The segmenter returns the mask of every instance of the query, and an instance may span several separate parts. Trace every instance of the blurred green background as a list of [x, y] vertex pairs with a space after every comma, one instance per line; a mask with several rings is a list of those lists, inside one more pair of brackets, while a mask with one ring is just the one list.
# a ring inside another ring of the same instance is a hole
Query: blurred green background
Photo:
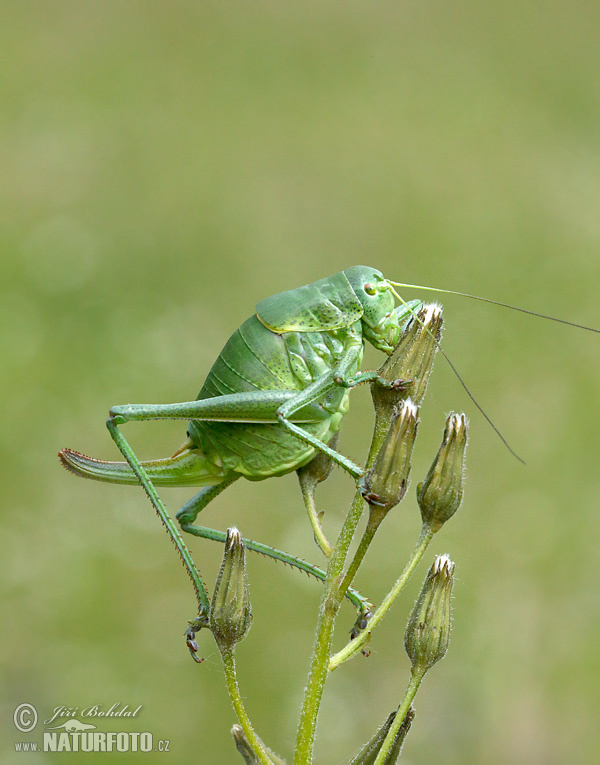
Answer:
[[[143, 705], [139, 718], [116, 729], [148, 730], [172, 743], [160, 762], [240, 763], [228, 734], [234, 720], [210, 634], [199, 636], [206, 663], [194, 666], [180, 636], [195, 607], [190, 586], [142, 491], [77, 480], [60, 468], [55, 452], [64, 445], [110, 459], [116, 452], [103, 425], [110, 405], [129, 402], [169, 402], [194, 398], [219, 349], [260, 299], [363, 262], [377, 267], [392, 279], [474, 292], [587, 324], [600, 325], [600, 7], [597, 3], [359, 2], [6, 2], [0, 8], [0, 143], [2, 446], [2, 762], [72, 761], [70, 755], [15, 755], [13, 741], [41, 740], [40, 734], [18, 734], [11, 719], [17, 703], [32, 702], [44, 719], [55, 706]], [[422, 479], [438, 446], [446, 412], [463, 409], [472, 418], [467, 491], [462, 512], [435, 538], [431, 553], [448, 552], [456, 562], [453, 639], [447, 659], [430, 673], [417, 699], [417, 717], [402, 758], [405, 763], [597, 763], [600, 667], [598, 462], [600, 341], [596, 336], [450, 296], [445, 301], [445, 348], [490, 416], [527, 463], [525, 468], [509, 456], [440, 358], [423, 412], [412, 483]], [[242, 691], [259, 734], [280, 753], [290, 755], [315, 623], [320, 585], [257, 556], [249, 562], [255, 625], [238, 651]], [[381, 627], [368, 660], [359, 658], [335, 673], [326, 687], [315, 761], [342, 764], [401, 699], [409, 670], [402, 643], [404, 623], [428, 564], [423, 563], [407, 594]], [[235, 524], [247, 535], [318, 561], [293, 475], [260, 483], [237, 482], [204, 512], [202, 522], [220, 528]], [[385, 595], [419, 533], [413, 493], [386, 522], [359, 576], [358, 587], [376, 601]], [[126, 430], [141, 456], [169, 455], [183, 438], [183, 425], [169, 422], [132, 426]], [[364, 459], [371, 427], [370, 393], [359, 390], [344, 427], [341, 450], [358, 461]], [[352, 494], [352, 482], [337, 470], [319, 494], [328, 533], [334, 535]], [[207, 583], [213, 583], [221, 556], [217, 544], [190, 541]], [[335, 643], [340, 648], [355, 616], [344, 606]], [[173, 512], [191, 495], [186, 490], [162, 492]]]

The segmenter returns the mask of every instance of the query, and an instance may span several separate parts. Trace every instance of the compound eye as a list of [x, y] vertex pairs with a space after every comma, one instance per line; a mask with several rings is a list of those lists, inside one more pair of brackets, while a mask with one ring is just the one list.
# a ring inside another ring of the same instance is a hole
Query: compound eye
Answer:
[[377, 294], [377, 288], [375, 284], [371, 283], [368, 283], [364, 285], [364, 289], [366, 293], [367, 294], [371, 296]]

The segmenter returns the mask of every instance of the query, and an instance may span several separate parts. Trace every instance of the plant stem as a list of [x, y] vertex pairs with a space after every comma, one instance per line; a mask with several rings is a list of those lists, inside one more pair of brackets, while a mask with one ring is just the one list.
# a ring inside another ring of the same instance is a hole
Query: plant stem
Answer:
[[[333, 550], [327, 570], [324, 591], [321, 601], [315, 641], [309, 674], [302, 707], [297, 737], [294, 765], [309, 765], [312, 760], [317, 719], [328, 671], [335, 620], [344, 594], [362, 560], [379, 524], [368, 526], [359, 546], [360, 556], [358, 551], [346, 576], [343, 576], [343, 569], [352, 540], [363, 511], [364, 501], [359, 487], [357, 490]], [[366, 464], [365, 471], [371, 468], [389, 427], [391, 410], [384, 415], [377, 413], [373, 435]], [[342, 587], [342, 579], [346, 586]]]
[[394, 743], [394, 740], [403, 722], [425, 674], [425, 671], [421, 670], [412, 672], [410, 681], [406, 691], [405, 696], [396, 714], [396, 716], [388, 732], [376, 759], [373, 765], [384, 765], [386, 758]]
[[314, 486], [305, 486], [301, 482], [301, 489], [305, 505], [309, 519], [312, 528], [315, 541], [327, 559], [331, 558], [333, 550], [322, 529], [315, 503], [314, 496]]
[[399, 578], [384, 599], [369, 621], [366, 629], [340, 651], [332, 657], [329, 663], [329, 671], [333, 671], [342, 663], [357, 653], [369, 641], [371, 632], [383, 618], [409, 579], [421, 559], [431, 540], [434, 532], [424, 524], [421, 530], [420, 535], [412, 555]]
[[[388, 512], [375, 505], [370, 505], [368, 522], [358, 547], [345, 575], [341, 588], [347, 589], [354, 578], [361, 564], [379, 526]], [[372, 440], [365, 468], [365, 473], [372, 467], [376, 457], [383, 444], [390, 425], [390, 415], [377, 412]]]
[[379, 526], [385, 517], [385, 513], [379, 508], [370, 507], [371, 509], [367, 525], [353, 559], [339, 588], [344, 591], [348, 588], [349, 583], [353, 581], [357, 571], [361, 564]]
[[243, 729], [248, 741], [262, 765], [273, 765], [273, 762], [268, 755], [262, 742], [256, 734], [245, 710], [237, 682], [234, 650], [219, 646], [222, 657], [227, 685], [230, 697], [239, 721]]
[[300, 719], [294, 763], [298, 765], [307, 765], [312, 762], [312, 757], [317, 718], [327, 674], [335, 620], [344, 592], [339, 585], [346, 556], [363, 509], [363, 499], [361, 493], [357, 491], [342, 528], [329, 563], [323, 596], [321, 602], [314, 649]]

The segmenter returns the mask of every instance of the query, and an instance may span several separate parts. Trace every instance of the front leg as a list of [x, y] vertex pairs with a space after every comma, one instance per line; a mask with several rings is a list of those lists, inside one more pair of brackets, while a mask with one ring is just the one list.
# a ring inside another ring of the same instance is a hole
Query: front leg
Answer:
[[310, 385], [280, 406], [276, 413], [280, 423], [287, 429], [299, 438], [328, 456], [356, 479], [361, 478], [364, 473], [363, 469], [294, 422], [296, 413], [304, 407], [311, 405], [323, 398], [326, 394], [338, 387], [353, 387], [349, 382], [348, 372], [355, 367], [362, 350], [362, 341], [358, 341], [350, 346], [339, 360], [334, 368], [324, 374]]
[[362, 477], [363, 469], [306, 431], [301, 425], [307, 423], [317, 423], [327, 418], [328, 414], [318, 402], [321, 397], [337, 386], [334, 377], [335, 369], [324, 374], [304, 390], [271, 390], [239, 393], [167, 405], [126, 405], [116, 406], [111, 409], [111, 420], [115, 425], [129, 422], [156, 419], [192, 419], [204, 421], [272, 424], [278, 421], [288, 430], [310, 445], [328, 455], [355, 478]]
[[278, 418], [280, 423], [288, 430], [299, 438], [330, 457], [335, 463], [339, 465], [357, 480], [363, 476], [364, 470], [349, 459], [329, 447], [323, 442], [299, 426], [290, 421], [286, 416], [285, 412], [278, 412]]
[[373, 382], [387, 389], [402, 391], [407, 390], [412, 386], [413, 381], [400, 379], [389, 381], [382, 377], [376, 369], [369, 371], [361, 372], [354, 376], [346, 378], [340, 376], [335, 378], [336, 383], [346, 388], [350, 389], [360, 384]]

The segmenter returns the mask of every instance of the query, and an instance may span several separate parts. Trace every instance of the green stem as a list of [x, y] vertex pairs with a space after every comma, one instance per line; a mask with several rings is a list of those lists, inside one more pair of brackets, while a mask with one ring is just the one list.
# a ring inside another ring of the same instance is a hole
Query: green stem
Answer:
[[346, 556], [363, 509], [363, 499], [361, 493], [357, 491], [342, 528], [329, 563], [323, 596], [321, 602], [317, 631], [309, 675], [301, 712], [294, 763], [298, 765], [307, 765], [312, 762], [312, 757], [317, 718], [327, 674], [335, 620], [344, 592], [337, 583], [340, 581]]
[[[372, 504], [367, 525], [353, 559], [347, 571], [341, 586], [347, 589], [352, 582], [363, 560], [376, 532], [388, 512]], [[389, 428], [389, 416], [377, 413], [372, 440], [365, 468], [365, 472], [371, 468], [379, 451], [383, 444]]]
[[314, 498], [314, 486], [310, 485], [306, 486], [301, 481], [301, 489], [305, 505], [309, 519], [312, 528], [315, 541], [327, 559], [331, 558], [333, 550], [322, 529], [318, 515]]
[[430, 527], [424, 524], [412, 555], [399, 578], [384, 599], [369, 621], [366, 629], [340, 651], [332, 657], [329, 663], [329, 671], [333, 671], [342, 663], [353, 656], [364, 647], [369, 640], [372, 631], [383, 618], [406, 584], [421, 559], [433, 536], [433, 532]]
[[374, 508], [372, 505], [368, 522], [360, 542], [353, 559], [346, 573], [340, 588], [345, 591], [353, 580], [362, 562], [378, 528], [384, 518], [386, 513], [382, 512], [380, 508]]
[[[363, 511], [364, 501], [359, 488], [356, 493], [335, 545], [328, 565], [324, 591], [321, 601], [317, 630], [309, 674], [302, 707], [297, 737], [294, 765], [309, 765], [312, 760], [317, 719], [325, 683], [329, 670], [329, 664], [335, 620], [345, 591], [342, 587], [342, 581], [351, 583], [349, 576], [343, 577], [343, 569], [352, 540]], [[389, 412], [387, 417], [376, 414], [376, 420], [365, 471], [371, 468], [389, 427]], [[373, 535], [364, 542], [363, 556]]]
[[240, 724], [243, 729], [247, 739], [254, 752], [262, 765], [273, 765], [273, 762], [268, 755], [262, 742], [256, 734], [248, 717], [240, 694], [236, 676], [236, 670], [234, 650], [220, 647], [221, 657], [222, 657], [227, 685], [230, 697]]
[[373, 765], [384, 765], [386, 758], [392, 747], [395, 739], [425, 674], [424, 670], [416, 671], [412, 670], [411, 678], [403, 700], [398, 710], [375, 761]]

